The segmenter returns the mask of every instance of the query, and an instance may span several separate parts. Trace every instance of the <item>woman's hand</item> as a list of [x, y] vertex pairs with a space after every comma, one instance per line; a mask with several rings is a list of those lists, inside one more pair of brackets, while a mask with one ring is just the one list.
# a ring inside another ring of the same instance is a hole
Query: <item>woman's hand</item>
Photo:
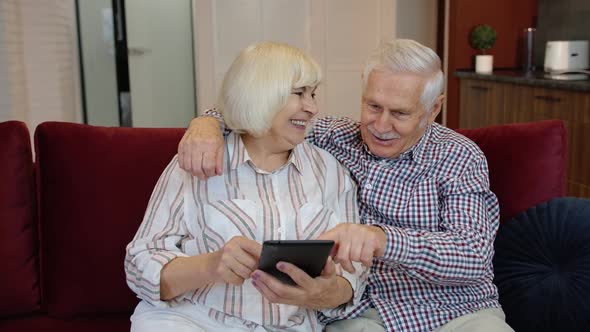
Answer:
[[265, 298], [273, 303], [289, 304], [312, 309], [320, 309], [333, 308], [349, 301], [352, 297], [353, 293], [352, 288], [347, 280], [337, 275], [334, 262], [329, 257], [320, 277], [313, 278], [303, 271], [292, 264], [280, 261], [277, 265], [277, 269], [290, 276], [297, 286], [293, 286], [285, 284], [268, 274], [260, 270], [256, 270], [252, 275], [252, 283]]
[[215, 264], [213, 272], [216, 280], [235, 285], [242, 285], [244, 281], [249, 278], [253, 271], [257, 268], [262, 248], [261, 244], [253, 240], [240, 236], [235, 236], [222, 247], [221, 249], [214, 253], [215, 257]]

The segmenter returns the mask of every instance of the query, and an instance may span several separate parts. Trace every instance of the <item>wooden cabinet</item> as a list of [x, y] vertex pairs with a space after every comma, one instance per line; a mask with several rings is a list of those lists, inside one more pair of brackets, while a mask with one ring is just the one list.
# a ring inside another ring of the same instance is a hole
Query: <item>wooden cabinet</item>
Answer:
[[568, 194], [575, 196], [590, 197], [590, 93], [585, 93], [570, 91], [539, 88], [535, 88], [533, 96], [533, 108], [534, 112], [532, 120], [557, 119], [563, 120], [568, 132], [568, 166], [567, 170], [568, 178]]
[[581, 197], [590, 197], [590, 92], [581, 92], [556, 89], [552, 89], [509, 83], [471, 79], [461, 79], [460, 124], [462, 128], [474, 128], [500, 124], [536, 121], [550, 119], [559, 119], [564, 121], [568, 134], [567, 195]]
[[474, 128], [484, 126], [490, 124], [500, 124], [503, 113], [503, 101], [504, 89], [502, 85], [493, 82], [472, 80], [461, 80], [460, 93], [462, 97], [460, 101], [460, 110], [471, 110], [460, 114], [460, 128]]
[[534, 121], [534, 111], [532, 103], [534, 92], [534, 87], [511, 84], [500, 84], [504, 88], [506, 97], [503, 104], [504, 110], [504, 115], [501, 124]]

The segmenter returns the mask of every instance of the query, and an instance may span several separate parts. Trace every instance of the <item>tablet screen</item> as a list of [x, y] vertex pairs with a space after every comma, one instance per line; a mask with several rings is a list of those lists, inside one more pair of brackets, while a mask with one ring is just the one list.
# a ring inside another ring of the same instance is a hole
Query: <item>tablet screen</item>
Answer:
[[273, 240], [264, 242], [259, 263], [259, 269], [272, 275], [283, 282], [291, 285], [295, 285], [292, 279], [287, 275], [281, 272], [276, 269], [276, 264], [281, 261], [288, 262], [298, 267], [314, 278], [320, 275], [333, 246], [335, 241], [327, 240]]

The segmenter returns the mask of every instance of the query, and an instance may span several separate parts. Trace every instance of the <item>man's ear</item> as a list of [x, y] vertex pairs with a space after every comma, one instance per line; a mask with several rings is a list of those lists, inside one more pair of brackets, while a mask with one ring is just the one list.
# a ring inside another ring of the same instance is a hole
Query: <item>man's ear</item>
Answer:
[[437, 98], [432, 108], [432, 110], [429, 114], [428, 123], [431, 124], [436, 118], [440, 112], [442, 108], [443, 103], [444, 103], [445, 96], [441, 94]]

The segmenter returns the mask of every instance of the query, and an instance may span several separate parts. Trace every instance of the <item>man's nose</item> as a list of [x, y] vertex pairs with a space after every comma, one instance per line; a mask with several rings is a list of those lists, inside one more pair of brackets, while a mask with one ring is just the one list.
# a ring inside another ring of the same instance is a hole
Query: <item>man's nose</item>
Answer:
[[379, 115], [375, 121], [373, 126], [375, 130], [376, 130], [381, 133], [389, 132], [391, 130], [390, 117], [389, 112], [385, 111], [384, 111], [379, 114]]

